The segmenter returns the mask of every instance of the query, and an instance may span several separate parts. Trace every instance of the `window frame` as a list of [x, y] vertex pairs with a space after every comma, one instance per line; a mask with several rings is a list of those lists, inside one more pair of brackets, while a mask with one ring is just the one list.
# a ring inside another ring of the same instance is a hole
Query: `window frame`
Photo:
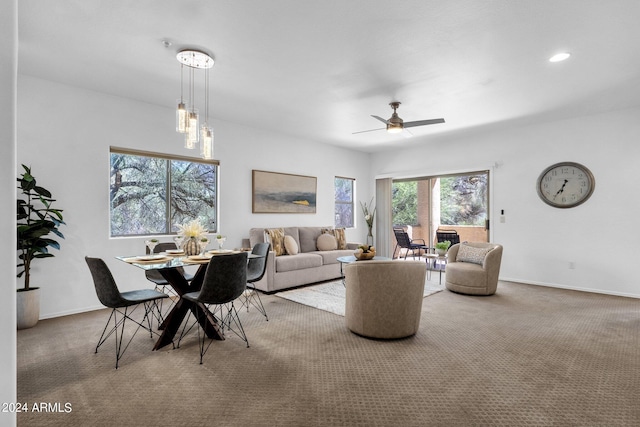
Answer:
[[[111, 173], [111, 155], [115, 154], [147, 157], [171, 161], [190, 162], [211, 165], [215, 167], [215, 229], [208, 229], [208, 233], [217, 233], [220, 228], [219, 218], [220, 218], [219, 194], [220, 182], [220, 161], [213, 159], [203, 159], [199, 157], [195, 157], [171, 154], [149, 151], [120, 147], [110, 146], [109, 153], [109, 173]], [[171, 231], [171, 224], [168, 232], [164, 233], [130, 234], [122, 235], [112, 235], [111, 220], [112, 214], [111, 202], [109, 199], [109, 237], [114, 239], [121, 238], [141, 237], [150, 236], [168, 236], [175, 235], [176, 232]], [[169, 195], [168, 200], [170, 200], [171, 190], [171, 174], [169, 173], [166, 180], [166, 194]], [[166, 217], [170, 219], [171, 203], [166, 203]], [[111, 179], [109, 175], [109, 184]]]

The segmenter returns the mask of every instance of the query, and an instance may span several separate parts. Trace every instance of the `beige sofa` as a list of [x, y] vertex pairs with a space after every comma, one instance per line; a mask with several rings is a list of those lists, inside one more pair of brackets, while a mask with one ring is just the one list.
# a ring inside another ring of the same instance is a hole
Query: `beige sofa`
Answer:
[[371, 338], [388, 339], [402, 338], [413, 335], [418, 331], [421, 315], [424, 292], [426, 269], [426, 263], [421, 261], [408, 261], [404, 262], [379, 260], [353, 262], [345, 266], [346, 292], [345, 320], [348, 328], [354, 333]]
[[[333, 227], [283, 227], [285, 236], [291, 236], [296, 242], [299, 250], [298, 254], [276, 256], [272, 248], [268, 256], [265, 275], [261, 280], [255, 283], [255, 288], [267, 292], [273, 292], [284, 289], [322, 281], [340, 278], [341, 274], [340, 264], [337, 260], [338, 257], [352, 255], [359, 243], [347, 243], [347, 249], [324, 251], [319, 251], [316, 244], [318, 238], [322, 233], [322, 229], [329, 229]], [[251, 228], [249, 234], [249, 244], [251, 248], [257, 243], [265, 242], [264, 228]]]
[[446, 281], [445, 285], [448, 290], [458, 293], [470, 295], [492, 295], [496, 292], [503, 250], [502, 246], [498, 244], [474, 242], [467, 242], [453, 245], [447, 253], [447, 263], [445, 271]]

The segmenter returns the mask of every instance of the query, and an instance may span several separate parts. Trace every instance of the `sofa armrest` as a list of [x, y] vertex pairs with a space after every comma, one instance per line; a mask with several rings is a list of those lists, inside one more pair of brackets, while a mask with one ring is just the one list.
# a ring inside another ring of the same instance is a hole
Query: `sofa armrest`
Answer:
[[361, 243], [347, 242], [346, 247], [346, 249], [350, 249], [354, 250], [356, 249], [361, 245], [362, 245]]
[[453, 244], [455, 245], [451, 246], [447, 252], [447, 264], [456, 262], [457, 255], [460, 245], [461, 244]]
[[272, 285], [274, 282], [274, 277], [276, 268], [275, 267], [276, 262], [275, 257], [276, 259], [275, 252], [271, 250], [270, 250], [267, 256], [267, 258], [265, 276], [267, 279], [268, 286]]

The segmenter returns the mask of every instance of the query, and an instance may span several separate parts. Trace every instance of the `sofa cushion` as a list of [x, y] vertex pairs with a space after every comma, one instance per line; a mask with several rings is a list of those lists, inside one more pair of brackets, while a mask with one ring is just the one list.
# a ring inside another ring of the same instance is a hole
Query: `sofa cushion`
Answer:
[[458, 251], [456, 258], [456, 262], [464, 262], [477, 264], [482, 265], [487, 253], [494, 248], [489, 247], [481, 248], [475, 247], [462, 243]]
[[322, 266], [322, 257], [316, 254], [300, 253], [295, 256], [282, 256], [276, 258], [276, 272], [294, 271], [302, 269], [318, 267]]
[[297, 255], [299, 251], [298, 245], [295, 239], [290, 235], [285, 235], [284, 240], [284, 244], [286, 251], [287, 254], [292, 255]]
[[337, 249], [337, 241], [334, 235], [325, 233], [318, 236], [316, 244], [319, 251], [332, 251]]
[[299, 248], [301, 253], [317, 251], [316, 241], [321, 234], [321, 229], [327, 227], [299, 227], [298, 231], [299, 233]]
[[265, 242], [270, 243], [272, 249], [275, 253], [276, 256], [285, 255], [284, 236], [285, 236], [283, 228], [275, 228], [271, 229], [264, 229], [265, 237]]
[[322, 265], [336, 264], [338, 263], [337, 259], [338, 257], [353, 256], [353, 250], [347, 249], [348, 250], [343, 250], [323, 251], [311, 252], [318, 255], [322, 257]]

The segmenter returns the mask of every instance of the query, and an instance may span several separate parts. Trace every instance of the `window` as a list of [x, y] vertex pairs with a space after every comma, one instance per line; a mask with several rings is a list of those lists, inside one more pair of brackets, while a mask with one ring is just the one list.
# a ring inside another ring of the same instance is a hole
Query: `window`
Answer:
[[218, 162], [191, 158], [136, 151], [112, 147], [110, 159], [110, 232], [112, 237], [158, 234], [170, 234], [177, 231], [176, 224], [182, 224], [193, 219], [199, 219], [210, 232], [217, 232], [217, 198]]
[[334, 185], [335, 187], [335, 226], [350, 228], [354, 227], [354, 191], [355, 179], [340, 177], [335, 177]]

